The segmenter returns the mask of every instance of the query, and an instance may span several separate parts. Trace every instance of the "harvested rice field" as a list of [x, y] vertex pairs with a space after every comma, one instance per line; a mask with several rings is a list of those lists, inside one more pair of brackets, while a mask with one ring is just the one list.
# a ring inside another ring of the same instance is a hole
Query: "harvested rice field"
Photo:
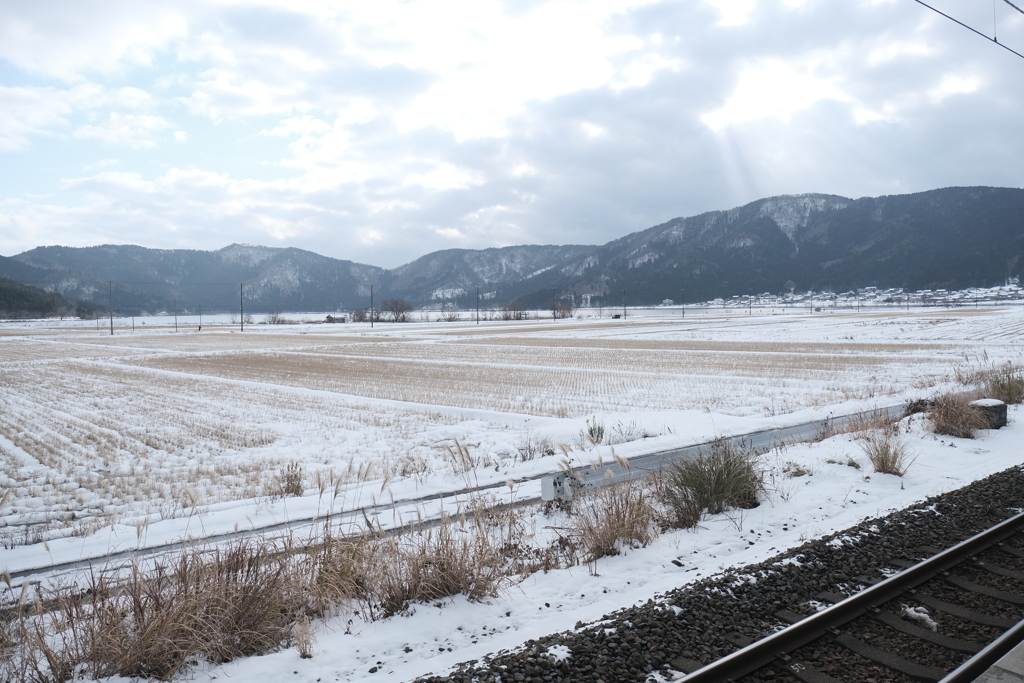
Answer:
[[621, 452], [640, 453], [707, 438], [895, 403], [944, 391], [972, 372], [1005, 362], [1023, 362], [1024, 310], [1011, 307], [989, 310], [921, 310], [831, 314], [706, 312], [681, 319], [642, 310], [624, 320], [587, 318], [559, 321], [448, 323], [248, 326], [244, 332], [216, 322], [197, 326], [138, 325], [133, 333], [119, 320], [114, 334], [85, 325], [0, 328], [0, 544], [11, 547], [67, 536], [85, 536], [114, 523], [140, 524], [186, 516], [217, 505], [261, 506], [280, 499], [286, 483], [305, 491], [326, 480], [391, 496], [398, 490], [453, 489], [467, 481], [466, 464], [451, 459], [455, 439], [472, 453], [473, 478], [513, 478], [556, 466], [552, 452], [585, 452], [587, 421], [603, 424]]

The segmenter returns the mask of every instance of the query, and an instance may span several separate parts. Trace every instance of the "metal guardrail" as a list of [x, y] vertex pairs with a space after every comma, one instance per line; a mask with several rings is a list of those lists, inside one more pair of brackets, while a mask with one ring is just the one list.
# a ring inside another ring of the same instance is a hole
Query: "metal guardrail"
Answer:
[[680, 448], [666, 450], [631, 458], [625, 466], [616, 460], [598, 465], [583, 465], [561, 473], [541, 476], [543, 501], [566, 500], [572, 497], [573, 491], [618, 483], [649, 474], [675, 462], [707, 454], [718, 444], [724, 443], [740, 448], [760, 453], [767, 452], [778, 447], [827, 435], [831, 432], [839, 432], [853, 424], [878, 419], [898, 419], [907, 413], [908, 403], [891, 406], [813, 421], [787, 427], [763, 430], [736, 436], [725, 437]]
[[[760, 452], [766, 452], [779, 446], [817, 438], [832, 431], [839, 431], [852, 423], [879, 418], [897, 418], [906, 413], [907, 404], [902, 404], [811, 421], [787, 427], [762, 430], [632, 457], [624, 467], [616, 460], [598, 464], [580, 465], [568, 471], [542, 473], [518, 479], [520, 483], [541, 480], [541, 497], [522, 498], [516, 501], [516, 506], [570, 498], [573, 490], [603, 486], [646, 476], [673, 462], [695, 457], [708, 452], [718, 443], [724, 441]], [[11, 579], [31, 579], [41, 575], [90, 569], [98, 564], [145, 557], [181, 549], [183, 543], [223, 543], [259, 535], [292, 533], [317, 524], [339, 524], [350, 523], [403, 507], [418, 505], [467, 494], [506, 491], [506, 483], [497, 483], [374, 504], [347, 510], [242, 530], [209, 535], [187, 541], [179, 540], [159, 545], [105, 553], [66, 562], [22, 569], [10, 572]], [[435, 520], [421, 519], [416, 523], [422, 525]], [[576, 483], [566, 485], [570, 480]]]

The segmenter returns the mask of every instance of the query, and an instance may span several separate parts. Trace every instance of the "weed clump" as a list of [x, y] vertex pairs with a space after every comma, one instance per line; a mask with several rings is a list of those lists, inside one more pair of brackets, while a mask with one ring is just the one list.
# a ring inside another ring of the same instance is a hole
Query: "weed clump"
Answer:
[[585, 491], [575, 495], [573, 510], [573, 534], [583, 553], [583, 559], [590, 564], [602, 557], [618, 555], [623, 547], [643, 547], [652, 542], [656, 536], [655, 521], [655, 511], [643, 486], [633, 479], [623, 483]]
[[62, 589], [43, 599], [37, 592], [35, 615], [22, 614], [6, 625], [10, 641], [0, 662], [0, 678], [11, 680], [61, 681], [80, 676], [103, 678], [111, 676], [142, 677], [166, 680], [200, 659], [217, 663], [268, 652], [291, 641], [293, 623], [308, 605], [305, 574], [300, 570], [300, 562], [278, 545], [258, 541], [206, 552], [199, 549], [186, 550], [173, 560], [158, 559], [148, 563], [134, 562], [124, 577], [93, 576], [85, 591]]
[[750, 509], [758, 506], [758, 496], [764, 489], [763, 473], [758, 465], [758, 458], [755, 453], [741, 448], [727, 440], [719, 439], [713, 446], [710, 452], [672, 464], [668, 467], [658, 488], [660, 499], [667, 509], [667, 525], [676, 528], [688, 528], [696, 525], [702, 514], [716, 515], [734, 508]]
[[945, 435], [961, 438], [974, 438], [976, 431], [988, 427], [988, 421], [985, 415], [976, 407], [971, 405], [972, 397], [951, 392], [937, 396], [928, 415], [932, 430], [935, 434]]
[[1002, 366], [994, 369], [989, 374], [984, 384], [984, 390], [987, 397], [1000, 400], [1008, 404], [1018, 404], [1024, 401], [1024, 376], [1019, 368], [1009, 362]]
[[875, 472], [895, 475], [901, 477], [905, 475], [916, 458], [910, 454], [907, 444], [903, 441], [895, 430], [887, 429], [872, 431], [863, 437], [862, 449], [872, 465]]

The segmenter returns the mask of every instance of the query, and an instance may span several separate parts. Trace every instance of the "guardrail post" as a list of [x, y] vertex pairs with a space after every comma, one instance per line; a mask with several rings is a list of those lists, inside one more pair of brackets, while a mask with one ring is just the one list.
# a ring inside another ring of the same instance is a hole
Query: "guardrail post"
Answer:
[[547, 502], [557, 500], [567, 500], [568, 498], [565, 486], [565, 473], [555, 474], [541, 478], [541, 500]]

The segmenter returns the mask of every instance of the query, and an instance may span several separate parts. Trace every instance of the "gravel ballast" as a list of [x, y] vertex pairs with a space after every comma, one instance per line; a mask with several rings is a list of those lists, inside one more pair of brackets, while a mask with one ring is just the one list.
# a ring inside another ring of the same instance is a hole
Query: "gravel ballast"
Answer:
[[[782, 608], [807, 615], [816, 609], [809, 603], [821, 592], [850, 593], [862, 587], [863, 577], [877, 578], [896, 569], [893, 561], [919, 561], [930, 554], [926, 547], [947, 548], [1024, 508], [1024, 470], [1014, 467], [953, 491], [879, 518], [867, 519], [851, 528], [802, 545], [760, 563], [737, 568], [653, 597], [642, 605], [622, 609], [593, 624], [579, 624], [575, 630], [532, 639], [513, 652], [501, 651], [485, 658], [464, 663], [446, 675], [421, 678], [424, 682], [514, 681], [544, 683], [555, 681], [645, 681], [654, 671], [669, 679], [683, 659], [703, 665], [739, 649], [739, 643], [756, 640], [784, 625], [773, 615]], [[1000, 613], [1019, 619], [1021, 610], [1003, 605]], [[985, 583], [996, 585], [992, 576]]]

